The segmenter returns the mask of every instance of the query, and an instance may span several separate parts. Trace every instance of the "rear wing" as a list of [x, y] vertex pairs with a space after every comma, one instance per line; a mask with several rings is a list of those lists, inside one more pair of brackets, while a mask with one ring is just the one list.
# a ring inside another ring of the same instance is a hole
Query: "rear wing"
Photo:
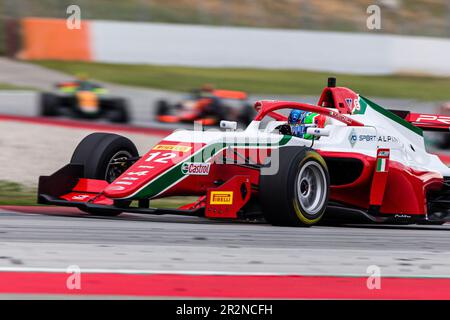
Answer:
[[427, 114], [421, 113], [413, 113], [409, 111], [397, 110], [389, 110], [415, 126], [420, 128], [426, 131], [431, 131], [450, 132], [450, 116], [446, 115]]

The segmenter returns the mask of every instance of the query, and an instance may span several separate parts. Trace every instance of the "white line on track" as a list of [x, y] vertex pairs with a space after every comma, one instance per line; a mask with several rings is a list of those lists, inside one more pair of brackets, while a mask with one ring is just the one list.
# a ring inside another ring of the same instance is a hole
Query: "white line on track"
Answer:
[[[284, 273], [280, 272], [276, 273], [272, 272], [240, 272], [218, 271], [193, 271], [171, 270], [172, 271], [164, 270], [145, 270], [123, 269], [112, 269], [80, 268], [81, 273], [115, 274], [157, 274], [180, 275], [194, 275], [243, 276], [306, 276], [329, 277], [368, 277], [368, 274], [324, 274], [304, 273], [300, 274]], [[0, 272], [26, 272], [49, 273], [73, 273], [65, 268], [28, 267], [0, 267]], [[382, 274], [382, 278], [426, 278], [433, 279], [431, 278], [450, 279], [450, 275], [409, 275], [405, 276], [396, 274], [392, 275], [386, 274]]]

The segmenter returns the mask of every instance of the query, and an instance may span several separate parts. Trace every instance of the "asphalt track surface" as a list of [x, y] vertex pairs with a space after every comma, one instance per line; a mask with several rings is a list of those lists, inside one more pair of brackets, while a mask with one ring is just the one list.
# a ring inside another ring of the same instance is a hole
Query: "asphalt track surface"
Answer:
[[379, 267], [384, 276], [411, 277], [450, 277], [450, 225], [436, 226], [392, 226], [370, 225], [322, 226], [303, 228], [274, 227], [259, 221], [216, 221], [200, 218], [173, 216], [150, 216], [126, 214], [113, 218], [101, 218], [89, 216], [74, 209], [49, 207], [19, 209], [22, 213], [12, 211], [17, 209], [3, 207], [0, 211], [0, 270], [64, 270], [71, 265], [77, 265], [83, 270], [139, 272], [150, 273], [219, 274], [311, 275], [367, 276], [367, 268], [373, 264]]

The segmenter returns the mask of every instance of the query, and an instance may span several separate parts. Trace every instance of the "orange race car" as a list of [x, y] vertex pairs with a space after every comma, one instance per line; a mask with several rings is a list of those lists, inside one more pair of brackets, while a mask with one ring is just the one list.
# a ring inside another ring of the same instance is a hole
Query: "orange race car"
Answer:
[[156, 117], [157, 121], [168, 123], [181, 123], [179, 122], [191, 123], [195, 121], [199, 121], [204, 125], [211, 125], [209, 126], [219, 125], [220, 120], [229, 120], [236, 121], [244, 125], [249, 124], [253, 118], [254, 114], [254, 110], [248, 100], [248, 95], [244, 92], [239, 91], [223, 90], [214, 89], [208, 86], [204, 86], [201, 90], [195, 90], [185, 99], [175, 104], [171, 104], [165, 100], [158, 101], [156, 108]]

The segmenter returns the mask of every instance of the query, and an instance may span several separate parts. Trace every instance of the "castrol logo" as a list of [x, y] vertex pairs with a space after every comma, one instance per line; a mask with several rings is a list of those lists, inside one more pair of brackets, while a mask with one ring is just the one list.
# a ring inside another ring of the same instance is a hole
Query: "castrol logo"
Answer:
[[210, 163], [189, 163], [187, 162], [182, 164], [181, 169], [182, 173], [186, 175], [208, 175], [210, 170]]

